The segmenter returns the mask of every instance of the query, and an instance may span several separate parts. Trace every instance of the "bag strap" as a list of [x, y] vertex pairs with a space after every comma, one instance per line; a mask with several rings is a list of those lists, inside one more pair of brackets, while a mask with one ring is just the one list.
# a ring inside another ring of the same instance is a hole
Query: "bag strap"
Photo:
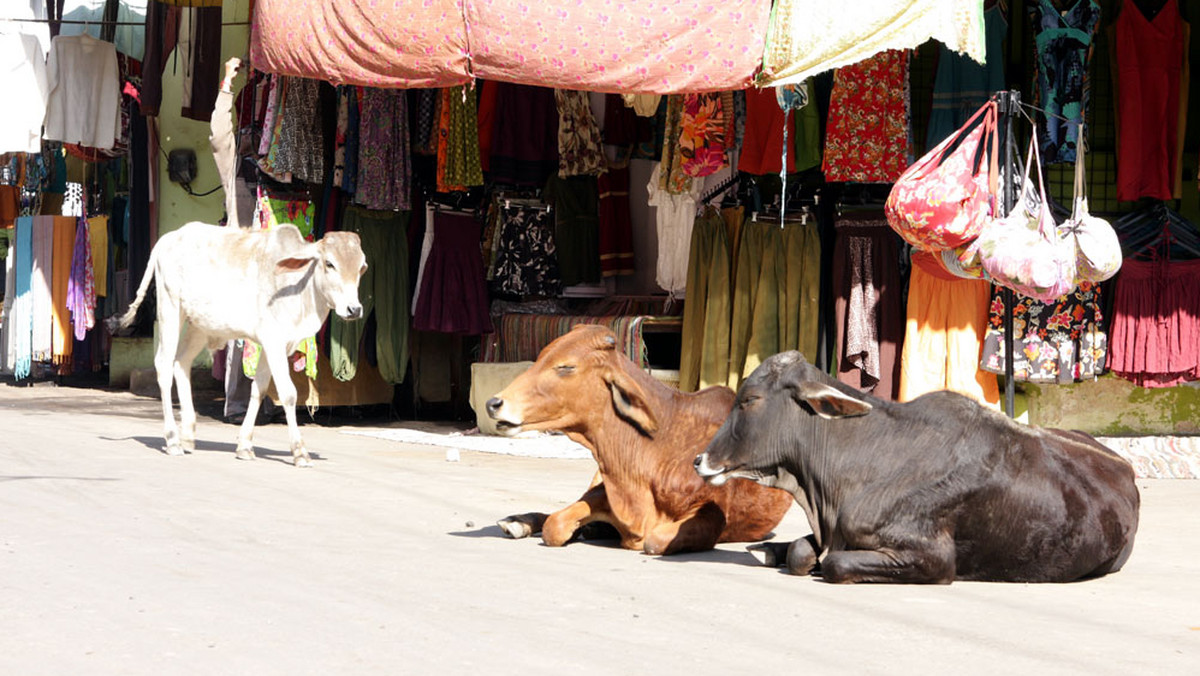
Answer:
[[942, 164], [953, 151], [958, 148], [962, 140], [974, 131], [974, 124], [982, 115], [985, 139], [989, 130], [994, 132], [996, 127], [997, 111], [998, 107], [996, 101], [989, 101], [982, 106], [953, 134], [942, 141], [934, 150], [938, 152], [937, 159], [938, 165]]
[[1082, 120], [1079, 124], [1079, 132], [1077, 138], [1074, 183], [1074, 202], [1072, 210], [1072, 219], [1080, 217], [1081, 203], [1086, 203], [1086, 183], [1084, 178], [1085, 166], [1086, 139], [1084, 134], [1085, 126]]
[[991, 155], [989, 165], [989, 174], [988, 178], [989, 194], [992, 201], [992, 213], [996, 212], [994, 201], [998, 197], [999, 175], [999, 166], [998, 162], [999, 150], [998, 104], [994, 101], [989, 101], [990, 105], [984, 121], [985, 133], [983, 144], [986, 148], [986, 143], [989, 137], [991, 141]]

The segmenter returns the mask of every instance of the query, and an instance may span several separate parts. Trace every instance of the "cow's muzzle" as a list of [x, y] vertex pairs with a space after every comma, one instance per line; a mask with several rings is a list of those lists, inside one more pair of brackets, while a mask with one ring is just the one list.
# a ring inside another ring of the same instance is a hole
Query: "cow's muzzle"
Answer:
[[701, 453], [695, 459], [693, 464], [697, 474], [711, 484], [717, 486], [724, 484], [728, 477], [723, 468], [714, 468], [708, 464], [708, 460], [707, 453]]
[[347, 307], [346, 312], [343, 316], [345, 319], [354, 320], [362, 318], [363, 314], [363, 308], [361, 304], [355, 304]]
[[485, 404], [485, 408], [489, 417], [495, 422], [495, 426], [498, 432], [507, 435], [515, 434], [520, 428], [520, 423], [504, 418], [501, 410], [504, 406], [504, 400], [498, 397], [491, 397]]

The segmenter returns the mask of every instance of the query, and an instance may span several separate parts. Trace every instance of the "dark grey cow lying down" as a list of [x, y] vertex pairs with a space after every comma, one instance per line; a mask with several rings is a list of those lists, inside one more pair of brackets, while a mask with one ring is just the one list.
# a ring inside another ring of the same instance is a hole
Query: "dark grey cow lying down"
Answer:
[[1137, 527], [1140, 500], [1131, 465], [1085, 433], [1024, 426], [951, 391], [927, 394], [905, 404], [870, 397], [830, 378], [793, 351], [769, 357], [742, 385], [733, 410], [696, 464], [697, 472], [714, 485], [740, 477], [791, 491], [808, 516], [813, 534], [766, 551], [796, 575], [817, 571], [829, 582], [950, 583], [953, 579], [1040, 582], [1065, 582], [1117, 572], [1130, 555]]

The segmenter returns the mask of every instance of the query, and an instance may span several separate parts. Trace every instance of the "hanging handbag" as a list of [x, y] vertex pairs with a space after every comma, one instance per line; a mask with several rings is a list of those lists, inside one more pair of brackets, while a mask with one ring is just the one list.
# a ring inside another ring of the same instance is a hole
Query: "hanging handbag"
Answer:
[[[1034, 133], [1026, 164], [1020, 199], [1009, 214], [989, 222], [974, 244], [986, 275], [994, 284], [1010, 288], [1023, 295], [1049, 302], [1065, 295], [1076, 287], [1075, 240], [1059, 230], [1051, 213], [1044, 186], [1036, 135]], [[1038, 180], [1036, 186], [1030, 183], [1030, 168], [1036, 161]]]
[[921, 250], [934, 251], [954, 248], [968, 243], [976, 237], [992, 214], [993, 197], [996, 193], [998, 152], [997, 103], [991, 100], [983, 106], [957, 131], [903, 172], [889, 193], [885, 208], [887, 222], [904, 240]]
[[1077, 147], [1075, 173], [1075, 198], [1072, 216], [1059, 227], [1074, 241], [1076, 256], [1075, 282], [1101, 282], [1113, 277], [1119, 270], [1123, 260], [1120, 242], [1114, 229], [1106, 220], [1090, 215], [1085, 191], [1084, 170], [1084, 133], [1081, 125]]

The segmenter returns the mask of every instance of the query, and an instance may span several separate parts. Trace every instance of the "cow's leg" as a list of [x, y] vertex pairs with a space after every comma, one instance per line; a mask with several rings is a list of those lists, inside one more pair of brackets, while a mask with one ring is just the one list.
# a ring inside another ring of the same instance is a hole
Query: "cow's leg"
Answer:
[[953, 541], [946, 536], [935, 540], [925, 541], [903, 549], [883, 548], [876, 550], [848, 550], [830, 551], [821, 562], [822, 577], [827, 581], [835, 583], [873, 582], [948, 584], [955, 579], [955, 561]]
[[263, 398], [271, 381], [271, 371], [269, 363], [261, 355], [251, 385], [251, 390], [245, 417], [239, 430], [238, 443], [235, 455], [238, 460], [251, 460], [255, 459], [253, 448], [253, 437], [254, 427], [261, 404]]
[[194, 451], [196, 435], [196, 415], [193, 402], [190, 378], [191, 366], [196, 357], [206, 345], [205, 337], [199, 332], [189, 327], [180, 341], [176, 353], [176, 357], [173, 364], [174, 376], [180, 404], [180, 447], [185, 451]]
[[521, 539], [541, 532], [548, 517], [545, 513], [532, 512], [522, 514], [512, 515], [498, 521], [497, 524], [506, 535], [514, 539]]
[[182, 455], [184, 451], [180, 444], [178, 428], [175, 421], [172, 400], [172, 383], [174, 376], [174, 365], [182, 327], [182, 318], [180, 310], [174, 300], [160, 282], [157, 286], [157, 298], [158, 342], [154, 362], [157, 381], [159, 386], [164, 420], [164, 429], [165, 451], [168, 455]]
[[747, 546], [747, 550], [757, 558], [764, 565], [774, 567], [785, 567], [789, 574], [798, 575], [806, 575], [810, 573], [818, 566], [818, 549], [814, 535], [810, 534], [791, 543], [779, 542], [771, 542], [759, 543]]
[[264, 346], [263, 355], [269, 363], [272, 372], [276, 374], [275, 383], [276, 392], [284, 409], [289, 434], [290, 448], [293, 455], [293, 462], [296, 467], [312, 467], [311, 459], [304, 445], [298, 426], [295, 408], [296, 408], [297, 392], [295, 386], [290, 377], [287, 361], [288, 356], [286, 350], [277, 349], [270, 349]]
[[[563, 509], [553, 513], [546, 519], [542, 529], [542, 540], [548, 546], [555, 547], [562, 546], [571, 540], [579, 529], [589, 523], [597, 521], [613, 522], [605, 486], [601, 484], [589, 489], [574, 503]], [[630, 533], [623, 527], [614, 523], [621, 535], [623, 547], [636, 549], [641, 547], [641, 537]]]
[[642, 547], [644, 553], [652, 555], [664, 555], [692, 551], [704, 551], [714, 548], [726, 523], [724, 512], [714, 503], [709, 502], [704, 505], [692, 516], [686, 519], [657, 525], [647, 534]]

